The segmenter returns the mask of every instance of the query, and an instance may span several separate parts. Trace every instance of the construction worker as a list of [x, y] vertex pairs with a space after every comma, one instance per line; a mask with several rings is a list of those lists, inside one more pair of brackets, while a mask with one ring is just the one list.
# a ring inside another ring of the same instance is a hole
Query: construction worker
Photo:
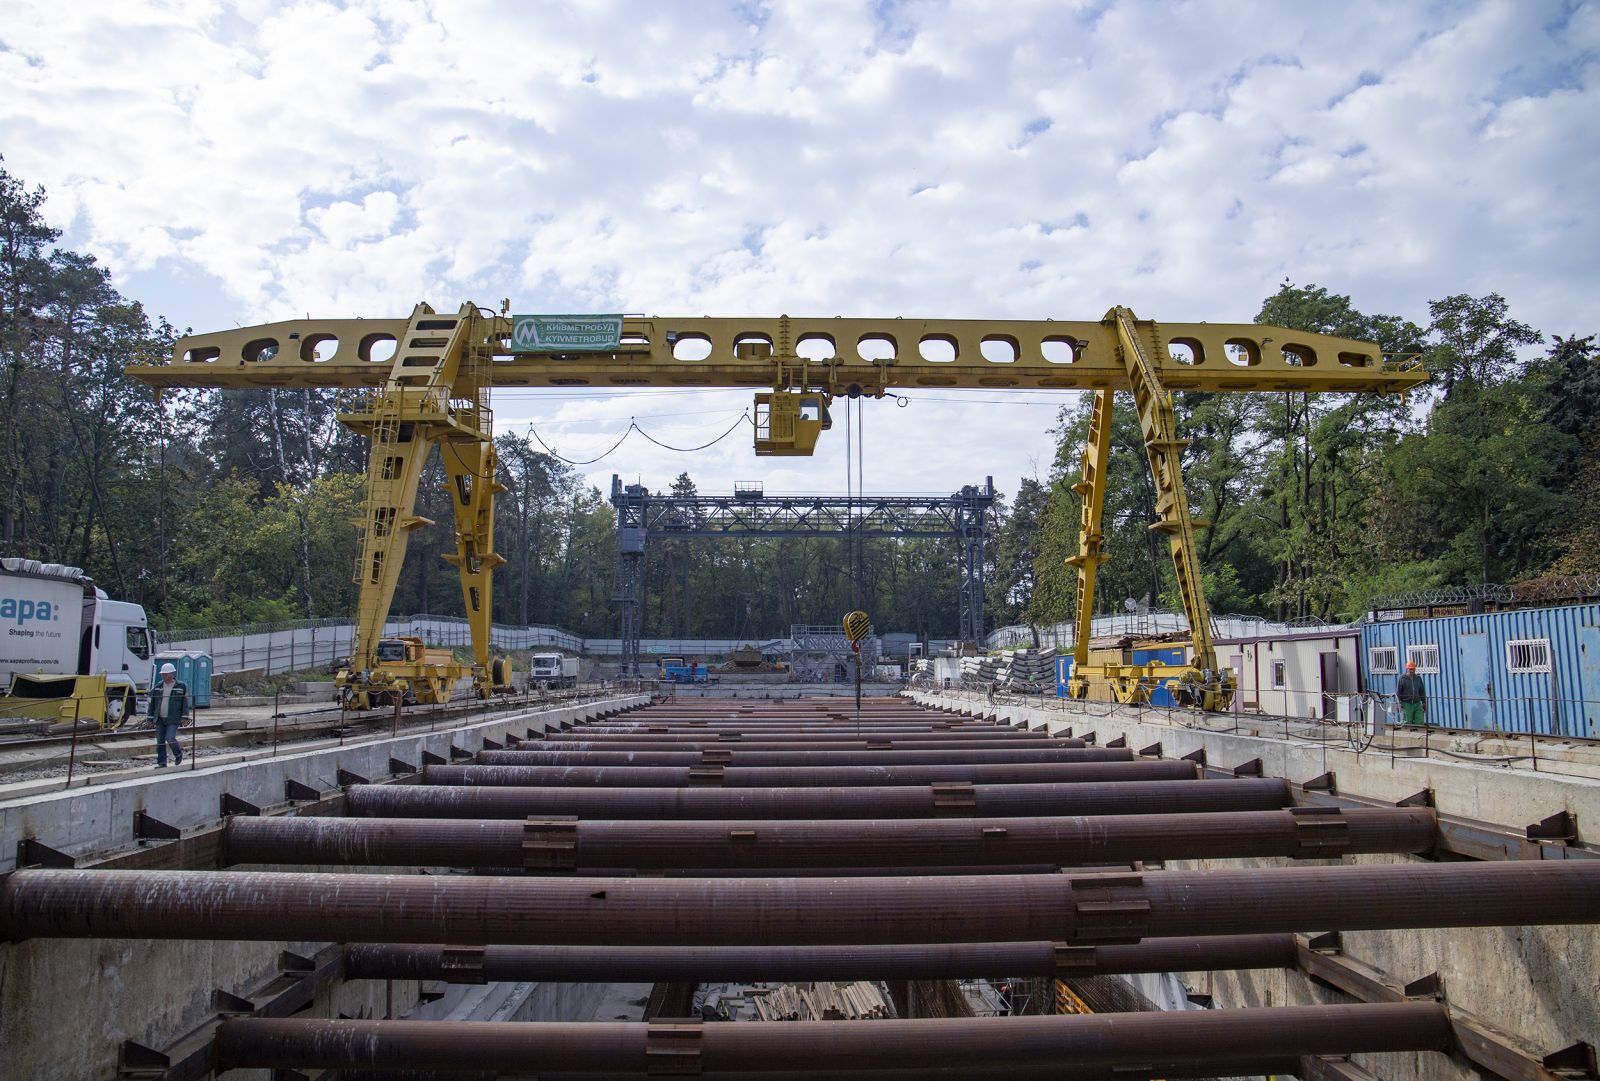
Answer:
[[175, 757], [174, 765], [181, 764], [183, 755], [176, 735], [183, 718], [190, 712], [188, 690], [185, 684], [176, 680], [176, 668], [170, 661], [160, 667], [160, 683], [151, 689], [148, 716], [155, 726], [157, 747], [158, 769], [167, 766], [167, 747], [171, 747]]
[[1406, 725], [1426, 725], [1427, 700], [1425, 687], [1421, 677], [1416, 674], [1416, 661], [1407, 661], [1405, 674], [1398, 679], [1396, 695], [1402, 710], [1402, 723]]

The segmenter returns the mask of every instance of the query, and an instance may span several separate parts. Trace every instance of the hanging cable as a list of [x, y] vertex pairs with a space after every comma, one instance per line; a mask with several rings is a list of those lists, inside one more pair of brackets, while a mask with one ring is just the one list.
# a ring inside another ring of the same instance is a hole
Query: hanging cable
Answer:
[[631, 430], [636, 431], [644, 438], [650, 442], [666, 450], [683, 453], [693, 452], [709, 448], [724, 439], [735, 431], [742, 422], [754, 423], [746, 409], [741, 415], [730, 427], [714, 439], [695, 447], [676, 447], [663, 443], [652, 436], [634, 423], [630, 423]]
[[[864, 469], [865, 447], [864, 424], [864, 398], [857, 398], [857, 482], [856, 487], [858, 494], [864, 497]], [[864, 574], [864, 535], [858, 537], [857, 576], [858, 584]], [[861, 606], [859, 595], [855, 607], [859, 611]], [[865, 521], [862, 525], [864, 534]]]
[[651, 443], [665, 450], [681, 453], [690, 453], [706, 449], [720, 442], [734, 432], [741, 423], [753, 423], [746, 409], [730, 427], [708, 442], [692, 447], [677, 447], [663, 442], [646, 432], [631, 418], [628, 426], [612, 446], [594, 458], [583, 460], [574, 460], [561, 455], [543, 440], [530, 421], [529, 434], [550, 456], [569, 465], [582, 466], [596, 463], [613, 453], [635, 432]]
[[621, 446], [633, 429], [631, 421], [630, 425], [611, 447], [594, 458], [586, 460], [575, 460], [562, 456], [543, 440], [531, 423], [529, 425], [529, 433], [547, 453], [558, 460], [570, 465], [579, 466], [593, 464], [605, 458]]

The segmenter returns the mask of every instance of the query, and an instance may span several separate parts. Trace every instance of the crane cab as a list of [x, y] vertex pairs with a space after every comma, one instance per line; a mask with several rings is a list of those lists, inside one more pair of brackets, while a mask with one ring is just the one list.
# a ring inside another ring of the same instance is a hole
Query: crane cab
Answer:
[[755, 394], [755, 416], [754, 449], [757, 456], [812, 456], [820, 433], [831, 428], [826, 396], [817, 392], [775, 391]]

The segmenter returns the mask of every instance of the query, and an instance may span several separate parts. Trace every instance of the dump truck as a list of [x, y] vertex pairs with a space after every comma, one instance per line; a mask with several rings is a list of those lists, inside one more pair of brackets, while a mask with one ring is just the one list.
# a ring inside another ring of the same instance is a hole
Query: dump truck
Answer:
[[575, 657], [568, 657], [560, 653], [552, 652], [532, 654], [529, 673], [529, 681], [531, 685], [546, 688], [570, 688], [577, 684], [579, 672], [579, 660]]
[[136, 695], [147, 691], [154, 640], [141, 605], [110, 599], [80, 568], [10, 557], [0, 559], [0, 689], [0, 722], [16, 718], [89, 719], [112, 726], [136, 711]]

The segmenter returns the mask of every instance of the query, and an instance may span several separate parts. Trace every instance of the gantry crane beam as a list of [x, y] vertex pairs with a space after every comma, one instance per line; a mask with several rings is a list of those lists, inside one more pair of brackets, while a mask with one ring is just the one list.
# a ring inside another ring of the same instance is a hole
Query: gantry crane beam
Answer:
[[[511, 318], [482, 317], [482, 346], [494, 357], [489, 377], [494, 386], [595, 387], [731, 387], [817, 389], [837, 393], [938, 388], [1091, 390], [1129, 388], [1119, 328], [1112, 317], [1102, 321], [784, 318], [630, 317], [623, 319], [620, 340], [614, 352], [515, 354], [510, 349]], [[390, 378], [390, 353], [408, 336], [410, 321], [402, 319], [306, 319], [184, 337], [177, 342], [170, 364], [130, 366], [129, 374], [155, 387], [380, 387]], [[1185, 350], [1192, 363], [1179, 362], [1160, 349], [1148, 358], [1167, 390], [1401, 392], [1427, 378], [1415, 361], [1388, 359], [1375, 344], [1254, 324], [1135, 322]], [[887, 351], [894, 356], [872, 360], [862, 355]], [[832, 351], [831, 360], [803, 355]]]
[[1193, 541], [1198, 523], [1188, 513], [1170, 396], [1173, 391], [1403, 392], [1428, 378], [1415, 358], [1390, 358], [1372, 343], [1255, 324], [1155, 323], [1114, 307], [1099, 321], [818, 318], [606, 317], [617, 332], [604, 346], [530, 351], [516, 317], [483, 312], [469, 303], [449, 317], [420, 304], [409, 319], [294, 320], [181, 338], [167, 363], [129, 366], [128, 373], [154, 387], [370, 389], [371, 395], [344, 419], [375, 437], [362, 542], [360, 628], [352, 667], [370, 664], [372, 646], [386, 616], [409, 530], [429, 523], [414, 515], [416, 481], [428, 448], [440, 442], [455, 501], [457, 550], [482, 691], [487, 683], [490, 570], [501, 560], [492, 550], [494, 458], [486, 391], [492, 386], [619, 388], [738, 386], [771, 391], [757, 396], [757, 453], [805, 454], [828, 424], [826, 400], [923, 388], [1089, 390], [1097, 393], [1091, 442], [1078, 490], [1085, 500], [1078, 557], [1080, 618], [1093, 611], [1094, 570], [1102, 559], [1100, 523], [1113, 391], [1133, 391], [1158, 492], [1158, 530], [1167, 534], [1195, 647], [1191, 665], [1091, 668], [1087, 663], [1087, 631], [1079, 631], [1073, 687], [1082, 696], [1091, 680], [1106, 680], [1115, 699], [1137, 702], [1163, 681], [1187, 704], [1226, 709], [1232, 684], [1217, 665]]

